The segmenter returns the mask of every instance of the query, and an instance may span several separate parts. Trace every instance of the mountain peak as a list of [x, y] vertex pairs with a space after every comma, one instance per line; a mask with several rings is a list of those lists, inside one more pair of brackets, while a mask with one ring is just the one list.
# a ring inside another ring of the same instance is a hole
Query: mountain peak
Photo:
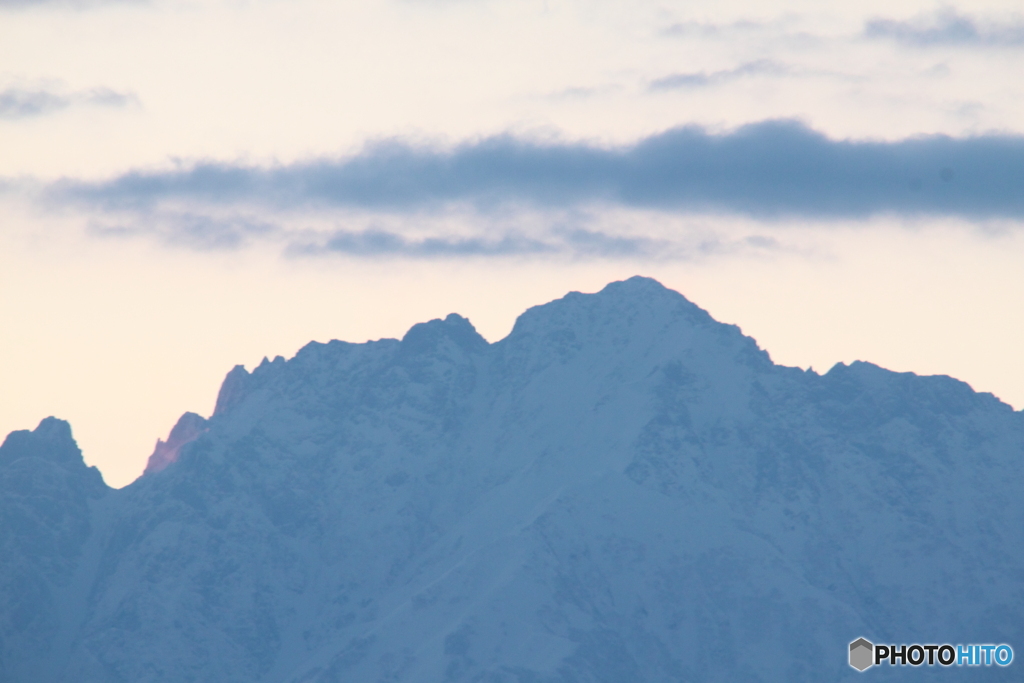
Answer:
[[220, 415], [241, 401], [244, 397], [251, 378], [250, 374], [243, 365], [239, 364], [228, 372], [222, 384], [217, 397], [213, 415]]
[[458, 314], [452, 312], [444, 319], [435, 319], [425, 323], [419, 323], [411, 327], [401, 341], [401, 350], [403, 354], [417, 354], [435, 349], [442, 339], [447, 339], [465, 351], [479, 350], [487, 347], [488, 343], [476, 330], [469, 320]]
[[0, 447], [0, 465], [23, 458], [30, 457], [40, 458], [59, 465], [69, 470], [84, 465], [82, 454], [73, 438], [70, 425], [65, 421], [51, 416], [42, 420], [35, 430], [19, 430], [10, 433]]
[[162, 471], [177, 460], [182, 447], [195, 440], [207, 430], [207, 420], [196, 413], [186, 412], [179, 419], [171, 431], [166, 442], [158, 439], [154, 451], [149, 458], [143, 476]]
[[660, 294], [665, 293], [684, 298], [681, 294], [667, 288], [655, 279], [645, 276], [636, 275], [624, 280], [611, 282], [604, 287], [601, 291], [614, 291], [619, 290], [631, 293], [656, 293]]
[[653, 306], [661, 310], [665, 307], [687, 312], [694, 320], [702, 323], [717, 322], [703, 309], [692, 302], [679, 292], [668, 288], [655, 279], [643, 276], [634, 276], [625, 280], [612, 282], [592, 296], [597, 300], [605, 300], [627, 302], [634, 306]]
[[619, 348], [669, 343], [670, 337], [678, 344], [688, 345], [700, 338], [706, 348], [742, 348], [745, 354], [764, 355], [753, 340], [744, 336], [738, 327], [716, 321], [704, 310], [676, 291], [668, 289], [654, 279], [638, 276], [612, 283], [595, 293], [570, 292], [560, 299], [528, 309], [517, 320], [507, 340], [511, 345], [530, 344], [532, 338], [559, 339], [561, 345], [571, 339], [573, 344], [588, 339], [602, 338]]
[[75, 475], [83, 475], [96, 479], [98, 484], [105, 487], [100, 474], [96, 468], [86, 465], [82, 453], [73, 437], [69, 422], [51, 416], [42, 420], [34, 431], [20, 430], [11, 432], [0, 446], [0, 467], [24, 459], [38, 459], [58, 466]]

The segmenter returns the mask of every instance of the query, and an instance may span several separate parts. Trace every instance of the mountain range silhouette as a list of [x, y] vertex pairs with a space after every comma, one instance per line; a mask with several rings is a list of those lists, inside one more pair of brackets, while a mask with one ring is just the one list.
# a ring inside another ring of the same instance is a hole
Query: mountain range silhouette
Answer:
[[865, 362], [837, 365], [824, 375], [775, 364], [755, 341], [649, 278], [632, 278], [591, 294], [574, 293], [522, 313], [508, 337], [489, 344], [458, 314], [413, 326], [402, 340], [307, 345], [293, 357], [230, 370], [209, 419], [189, 413], [155, 453], [146, 474], [125, 489], [111, 490], [83, 460], [67, 423], [48, 417], [33, 431], [12, 432], [0, 448], [0, 681], [7, 683], [177, 683], [484, 682], [488, 683], [809, 682], [872, 680], [1020, 680], [1019, 665], [968, 669], [877, 667], [860, 674], [848, 665], [848, 644], [862, 636], [875, 643], [1004, 643], [1024, 648], [1024, 414], [952, 377], [895, 373]]

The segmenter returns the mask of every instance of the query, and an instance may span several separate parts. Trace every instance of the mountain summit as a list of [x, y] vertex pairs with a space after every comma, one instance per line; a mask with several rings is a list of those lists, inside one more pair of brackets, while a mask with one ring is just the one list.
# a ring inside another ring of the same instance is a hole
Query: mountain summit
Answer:
[[[190, 416], [165, 444], [175, 454], [124, 490], [100, 490], [69, 473], [58, 496], [51, 479], [25, 471], [73, 459], [63, 437], [31, 451], [13, 434], [1, 450], [0, 680], [16, 683], [148, 681], [315, 683], [350, 681], [485, 681], [489, 683], [796, 682], [860, 680], [848, 663], [848, 645], [862, 636], [873, 643], [1005, 643], [1024, 648], [1023, 414], [955, 379], [890, 372], [868, 363], [840, 364], [824, 375], [776, 365], [754, 341], [653, 280], [636, 277], [593, 294], [574, 293], [524, 312], [507, 338], [490, 345], [458, 314], [413, 326], [401, 341], [310, 343], [291, 359], [266, 360], [250, 373], [239, 365], [228, 374], [210, 420]], [[1018, 680], [1015, 664], [985, 668], [986, 681]], [[868, 674], [885, 681], [907, 676], [899, 667], [879, 667]], [[951, 675], [942, 667], [917, 667], [914, 675]]]

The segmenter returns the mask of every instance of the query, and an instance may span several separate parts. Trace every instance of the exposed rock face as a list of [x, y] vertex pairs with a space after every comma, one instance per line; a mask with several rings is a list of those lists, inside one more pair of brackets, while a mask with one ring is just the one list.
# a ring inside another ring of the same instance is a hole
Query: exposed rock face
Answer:
[[197, 439], [207, 428], [207, 420], [195, 413], [185, 412], [171, 431], [166, 442], [158, 439], [154, 451], [148, 459], [144, 475], [151, 474], [161, 471], [171, 464], [177, 461], [180, 449], [185, 445]]
[[[866, 363], [837, 366], [824, 376], [775, 365], [754, 341], [651, 280], [633, 278], [592, 295], [574, 294], [523, 313], [509, 337], [490, 345], [459, 315], [414, 326], [402, 341], [310, 344], [294, 357], [231, 371], [206, 430], [178, 450], [177, 462], [109, 495], [68, 478], [86, 525], [66, 556], [21, 544], [4, 547], [4, 582], [61, 555], [53, 580], [47, 609], [2, 610], [3, 681], [175, 681], [317, 683], [336, 681], [638, 682], [647, 681], [795, 682], [901, 678], [899, 669], [858, 673], [847, 665], [848, 643], [862, 636], [874, 642], [1024, 643], [1024, 498], [1024, 415], [954, 379], [892, 373]], [[1018, 680], [1016, 664], [984, 670], [986, 681]], [[46, 614], [28, 634], [12, 614]], [[0, 452], [0, 481], [12, 481], [14, 462]], [[40, 483], [19, 479], [17, 494], [28, 500]]]

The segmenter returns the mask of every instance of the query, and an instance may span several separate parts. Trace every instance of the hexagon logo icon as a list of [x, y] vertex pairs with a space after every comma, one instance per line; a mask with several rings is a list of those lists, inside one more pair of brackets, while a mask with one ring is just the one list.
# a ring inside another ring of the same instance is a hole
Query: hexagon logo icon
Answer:
[[873, 651], [874, 647], [872, 643], [863, 638], [860, 638], [850, 643], [849, 648], [849, 665], [861, 672], [873, 665]]

